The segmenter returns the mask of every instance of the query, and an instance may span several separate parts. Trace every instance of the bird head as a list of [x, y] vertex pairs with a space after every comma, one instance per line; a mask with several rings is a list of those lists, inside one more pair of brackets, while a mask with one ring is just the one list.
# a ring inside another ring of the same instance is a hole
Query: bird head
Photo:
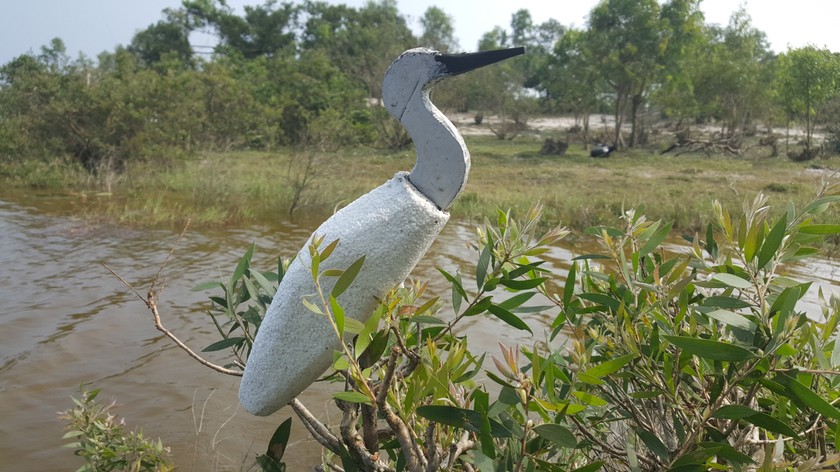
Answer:
[[443, 79], [461, 74], [524, 53], [524, 47], [513, 48], [460, 54], [442, 54], [435, 50], [427, 48], [416, 48], [406, 51], [395, 60], [388, 69], [383, 80], [382, 91], [384, 105], [393, 116], [400, 120], [413, 96], [421, 97], [433, 85]]

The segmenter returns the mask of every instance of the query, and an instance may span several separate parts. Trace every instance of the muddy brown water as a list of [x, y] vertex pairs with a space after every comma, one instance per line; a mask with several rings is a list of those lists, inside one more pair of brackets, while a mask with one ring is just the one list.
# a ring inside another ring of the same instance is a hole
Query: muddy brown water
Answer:
[[[101, 400], [117, 400], [116, 414], [126, 418], [128, 427], [142, 426], [145, 436], [162, 439], [171, 449], [180, 471], [248, 470], [277, 425], [292, 414], [287, 407], [267, 418], [252, 417], [237, 405], [238, 379], [215, 373], [195, 363], [156, 330], [144, 305], [99, 264], [106, 263], [144, 293], [178, 234], [170, 230], [141, 230], [88, 224], [72, 216], [74, 198], [64, 196], [0, 195], [0, 465], [0, 469], [20, 471], [74, 470], [82, 464], [62, 443], [63, 426], [56, 413], [70, 407], [81, 385], [102, 389]], [[167, 282], [159, 305], [166, 325], [197, 351], [218, 339], [204, 310], [207, 293], [190, 291], [197, 284], [226, 276], [250, 244], [256, 243], [255, 265], [268, 270], [277, 254], [294, 255], [321, 220], [293, 221], [279, 219], [271, 224], [220, 230], [189, 230], [164, 273]], [[447, 286], [434, 267], [470, 274], [474, 256], [466, 244], [474, 238], [474, 224], [454, 221], [449, 224], [413, 274], [414, 278], [431, 281], [430, 291], [447, 298]], [[535, 340], [490, 318], [471, 318], [462, 327], [475, 351], [497, 351], [496, 343], [530, 343]], [[320, 449], [296, 421], [286, 458], [290, 470], [308, 470], [319, 461]], [[840, 263], [816, 259], [791, 269], [795, 277], [814, 280], [825, 292], [840, 292]], [[336, 386], [317, 382], [300, 397], [324, 421], [334, 424], [339, 417], [328, 401]], [[548, 253], [549, 262], [563, 275], [573, 254], [589, 252], [584, 246], [559, 246]], [[540, 340], [551, 320], [548, 315], [531, 315], [527, 320]], [[813, 293], [805, 306], [810, 312], [819, 313]], [[210, 357], [224, 363], [223, 356]]]

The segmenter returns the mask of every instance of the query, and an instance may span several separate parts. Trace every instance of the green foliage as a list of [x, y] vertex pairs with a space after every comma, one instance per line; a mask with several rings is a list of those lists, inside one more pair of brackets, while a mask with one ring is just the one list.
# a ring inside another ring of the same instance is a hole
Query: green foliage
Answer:
[[777, 76], [779, 96], [789, 117], [804, 117], [806, 134], [805, 143], [806, 149], [800, 156], [814, 156], [811, 152], [814, 127], [819, 117], [816, 112], [823, 109], [826, 103], [840, 93], [840, 59], [830, 51], [825, 49], [820, 50], [811, 46], [790, 50], [778, 58], [778, 64], [779, 70]]
[[110, 412], [115, 403], [103, 405], [95, 401], [99, 393], [99, 389], [88, 391], [82, 390], [79, 398], [73, 398], [74, 407], [61, 413], [60, 418], [66, 422], [68, 431], [62, 438], [73, 441], [65, 446], [74, 449], [75, 454], [85, 460], [86, 464], [79, 468], [76, 472], [104, 472], [111, 471], [158, 472], [174, 470], [169, 461], [169, 451], [160, 440], [151, 441], [143, 437], [142, 432], [124, 432], [123, 419], [118, 419]]
[[[440, 270], [450, 286], [451, 314], [445, 314], [441, 297], [427, 296], [427, 285], [420, 283], [392, 290], [366, 322], [350, 320], [337, 301], [338, 293], [351, 284], [364, 259], [338, 271], [319, 268], [337, 246], [318, 237], [309, 248], [317, 294], [306, 301], [310, 310], [328, 319], [343, 346], [334, 356], [332, 380], [341, 386], [333, 396], [344, 417], [334, 444], [310, 427], [310, 431], [347, 469], [370, 470], [428, 470], [429, 464], [460, 470], [470, 463], [482, 470], [586, 470], [743, 469], [760, 465], [765, 471], [797, 466], [829, 467], [840, 459], [837, 452], [840, 299], [822, 300], [823, 312], [809, 317], [797, 307], [809, 285], [782, 275], [783, 266], [816, 252], [810, 246], [826, 235], [840, 234], [840, 225], [814, 223], [814, 218], [840, 199], [829, 189], [799, 210], [792, 205], [774, 216], [762, 195], [745, 206], [738, 218], [716, 203], [713, 220], [702, 233], [688, 238], [690, 250], [674, 252], [669, 245], [672, 225], [646, 219], [641, 209], [625, 211], [620, 226], [590, 228], [602, 250], [576, 257], [566, 274], [549, 266], [543, 257], [566, 231], [558, 228], [539, 237], [540, 207], [531, 208], [520, 223], [504, 211], [478, 231], [474, 280]], [[459, 330], [465, 318], [489, 316], [511, 329], [534, 333], [533, 313], [551, 314], [553, 320], [544, 339], [529, 347], [501, 345], [490, 367], [468, 347], [469, 336]], [[264, 296], [246, 284], [253, 250], [249, 250], [224, 288], [240, 285], [224, 298], [229, 306]], [[241, 307], [222, 332], [229, 333], [245, 324]], [[249, 344], [243, 339], [232, 342], [237, 364], [246, 362], [241, 350]], [[325, 277], [336, 280], [332, 293], [325, 293], [320, 286]], [[254, 320], [264, 315], [265, 303], [254, 303]], [[477, 381], [482, 370], [496, 388]]]

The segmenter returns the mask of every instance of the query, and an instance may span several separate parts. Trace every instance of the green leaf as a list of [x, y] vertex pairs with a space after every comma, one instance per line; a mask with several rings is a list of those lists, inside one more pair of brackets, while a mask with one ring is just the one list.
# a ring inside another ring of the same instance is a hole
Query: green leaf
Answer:
[[722, 342], [706, 339], [680, 336], [662, 335], [662, 337], [686, 352], [706, 359], [722, 361], [743, 361], [752, 359], [756, 356], [750, 351], [740, 346]]
[[217, 288], [221, 288], [224, 289], [224, 285], [220, 282], [206, 282], [192, 288], [191, 291], [204, 291]]
[[613, 359], [609, 360], [588, 369], [583, 372], [585, 374], [596, 378], [600, 378], [611, 374], [617, 371], [636, 358], [637, 354], [629, 354]]
[[324, 314], [320, 307], [319, 307], [310, 301], [306, 298], [302, 298], [301, 300], [303, 305], [309, 310], [315, 314], [324, 315]]
[[570, 472], [596, 472], [604, 465], [604, 461], [597, 461], [589, 464], [585, 466], [575, 469]]
[[567, 308], [571, 301], [574, 294], [574, 290], [576, 281], [577, 267], [577, 263], [573, 261], [569, 270], [565, 283], [563, 295], [563, 306]]
[[511, 311], [517, 308], [532, 298], [535, 294], [535, 292], [526, 292], [517, 294], [510, 298], [502, 302], [498, 303], [498, 306]]
[[715, 310], [705, 314], [707, 316], [730, 326], [747, 331], [752, 332], [756, 329], [756, 325], [744, 316], [727, 310]]
[[836, 224], [814, 224], [810, 225], [804, 225], [799, 227], [799, 232], [807, 234], [822, 235], [828, 235], [840, 233], [840, 225]]
[[808, 387], [804, 385], [794, 378], [789, 376], [778, 376], [774, 379], [780, 382], [798, 399], [816, 412], [833, 419], [840, 421], [840, 411], [835, 407]]
[[816, 214], [822, 211], [831, 203], [840, 201], [840, 195], [834, 195], [821, 198], [814, 201], [809, 204], [802, 210], [802, 214], [807, 214], [809, 213]]
[[616, 312], [619, 310], [621, 303], [620, 301], [607, 295], [602, 294], [598, 293], [582, 293], [578, 295], [580, 299], [581, 298], [606, 307], [612, 311]]
[[273, 298], [275, 294], [276, 290], [272, 283], [267, 280], [260, 272], [256, 271], [252, 271], [251, 274], [254, 279], [259, 285], [269, 298]]
[[639, 257], [644, 257], [649, 253], [654, 250], [663, 242], [670, 232], [672, 228], [673, 223], [671, 222], [666, 225], [655, 232], [647, 241], [642, 247], [639, 251]]
[[703, 306], [717, 307], [727, 309], [741, 309], [753, 306], [749, 303], [737, 298], [725, 296], [711, 296], [704, 299], [701, 304]]
[[280, 424], [270, 439], [266, 453], [266, 455], [278, 461], [282, 459], [290, 436], [292, 421], [291, 417]]
[[477, 289], [481, 290], [486, 279], [488, 269], [491, 259], [493, 245], [492, 240], [488, 234], [488, 240], [481, 252], [476, 267], [476, 281]]
[[332, 394], [332, 397], [336, 399], [352, 403], [372, 404], [371, 400], [365, 395], [359, 392], [355, 391], [344, 391], [342, 392], [336, 392]]
[[785, 423], [762, 412], [756, 412], [755, 414], [744, 418], [744, 420], [754, 425], [769, 431], [795, 438], [798, 438], [798, 434]]
[[438, 318], [431, 316], [422, 315], [418, 316], [411, 317], [409, 321], [415, 323], [419, 323], [433, 325], [444, 325], [448, 323]]
[[760, 269], [764, 268], [774, 256], [780, 247], [786, 232], [787, 226], [787, 218], [783, 215], [775, 225], [765, 239], [759, 252], [757, 267]]
[[231, 347], [240, 343], [245, 342], [246, 338], [242, 337], [231, 337], [215, 342], [208, 346], [203, 349], [202, 352], [209, 352], [218, 351], [227, 348]]
[[360, 334], [364, 329], [364, 323], [353, 318], [345, 316], [344, 321], [344, 333], [354, 335]]
[[539, 425], [533, 428], [534, 432], [544, 439], [557, 445], [563, 448], [568, 448], [572, 449], [576, 448], [578, 443], [577, 439], [571, 431], [562, 425], [551, 423]]
[[363, 255], [349, 266], [337, 280], [331, 292], [331, 296], [337, 298], [350, 286], [355, 279], [364, 263], [366, 257]]
[[729, 419], [742, 419], [757, 413], [758, 412], [746, 406], [738, 404], [732, 404], [730, 405], [724, 405], [715, 412], [713, 416], [714, 418]]
[[742, 289], [751, 288], [753, 284], [749, 281], [744, 279], [733, 274], [723, 273], [715, 273], [711, 278], [731, 287]]
[[248, 268], [255, 248], [255, 245], [252, 243], [246, 252], [243, 256], [239, 261], [234, 271], [231, 275], [228, 282], [228, 287], [233, 287], [236, 282], [240, 279]]
[[[465, 429], [475, 432], [480, 431], [480, 425], [482, 421], [481, 414], [477, 411], [465, 409], [447, 405], [425, 405], [417, 408], [417, 414], [434, 422]], [[489, 418], [492, 437], [502, 438], [511, 437], [511, 432], [500, 423], [493, 418]]]
[[320, 260], [325, 262], [333, 252], [339, 243], [338, 239], [333, 241], [320, 252]]
[[330, 309], [336, 324], [340, 336], [343, 336], [344, 331], [345, 319], [345, 313], [343, 309], [339, 304], [334, 296], [330, 295]]
[[638, 436], [648, 449], [661, 458], [666, 461], [669, 457], [670, 453], [667, 447], [655, 434], [647, 430], [639, 428], [634, 428], [634, 430]]
[[716, 455], [736, 464], [747, 464], [754, 463], [754, 460], [750, 457], [740, 452], [728, 444], [713, 442], [701, 442], [700, 446], [704, 448], [708, 452], [710, 456]]
[[436, 268], [452, 285], [452, 304], [455, 312], [459, 312], [460, 305], [462, 300], [468, 300], [467, 295], [458, 276], [457, 278], [440, 268]]
[[521, 280], [507, 279], [501, 279], [499, 283], [504, 286], [516, 290], [526, 290], [535, 288], [539, 286], [548, 279], [543, 277], [537, 277], [539, 278]]
[[490, 304], [487, 308], [488, 311], [511, 326], [521, 330], [525, 330], [532, 334], [533, 333], [529, 326], [522, 320], [514, 314], [498, 305]]

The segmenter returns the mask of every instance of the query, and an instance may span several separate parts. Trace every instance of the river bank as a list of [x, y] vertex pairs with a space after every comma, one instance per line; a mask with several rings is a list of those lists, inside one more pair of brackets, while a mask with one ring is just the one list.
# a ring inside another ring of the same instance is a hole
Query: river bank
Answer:
[[[582, 145], [572, 145], [564, 156], [540, 156], [541, 141], [535, 136], [505, 142], [486, 136], [467, 136], [467, 142], [472, 154], [472, 168], [466, 188], [451, 209], [454, 218], [477, 219], [494, 215], [496, 208], [525, 210], [537, 199], [546, 205], [547, 222], [558, 222], [580, 231], [590, 226], [613, 223], [623, 210], [643, 205], [649, 218], [673, 221], [676, 228], [694, 232], [702, 221], [708, 221], [714, 199], [736, 209], [760, 191], [768, 195], [772, 206], [783, 209], [788, 200], [798, 205], [811, 199], [826, 181], [837, 181], [840, 156], [800, 163], [782, 157], [664, 156], [640, 150], [621, 151], [606, 159], [592, 159]], [[232, 225], [270, 221], [286, 216], [294, 206], [293, 218], [322, 218], [388, 179], [394, 172], [411, 169], [415, 158], [412, 150], [395, 152], [366, 148], [350, 148], [327, 154], [285, 148], [272, 152], [198, 153], [193, 157], [165, 160], [166, 164], [133, 164], [119, 174], [94, 177], [67, 163], [26, 162], [0, 165], [0, 197], [5, 192], [33, 192], [45, 195], [64, 195], [70, 199], [76, 215], [90, 222], [107, 222], [132, 227], [179, 228], [189, 219], [194, 227], [228, 227]], [[837, 208], [823, 217], [828, 221], [840, 220]]]

